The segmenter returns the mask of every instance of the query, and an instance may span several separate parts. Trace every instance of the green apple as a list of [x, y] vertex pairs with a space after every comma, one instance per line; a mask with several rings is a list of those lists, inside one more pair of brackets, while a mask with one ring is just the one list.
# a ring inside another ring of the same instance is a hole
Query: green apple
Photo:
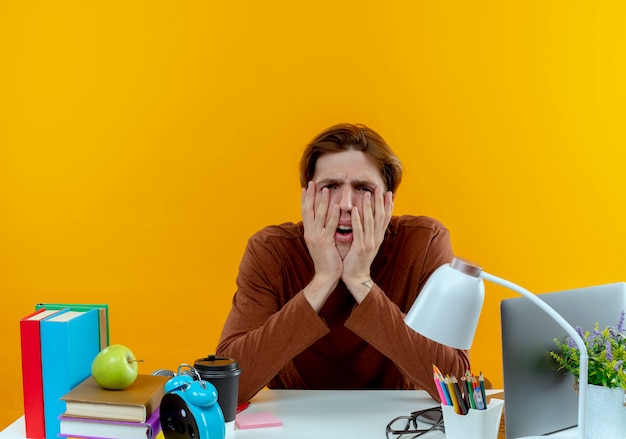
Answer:
[[116, 344], [104, 348], [97, 354], [92, 363], [91, 371], [94, 378], [101, 387], [111, 390], [118, 390], [123, 389], [131, 385], [137, 377], [138, 373], [138, 367], [136, 358], [130, 349], [124, 345]]

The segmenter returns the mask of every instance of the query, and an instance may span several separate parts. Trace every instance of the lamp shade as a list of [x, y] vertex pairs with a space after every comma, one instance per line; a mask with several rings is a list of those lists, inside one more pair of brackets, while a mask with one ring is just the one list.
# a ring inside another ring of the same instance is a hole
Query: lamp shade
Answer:
[[428, 338], [439, 343], [459, 349], [469, 350], [473, 340], [484, 299], [484, 283], [480, 276], [482, 269], [468, 261], [455, 257], [450, 264], [443, 265], [433, 272], [409, 311], [405, 317], [405, 323], [415, 331]]

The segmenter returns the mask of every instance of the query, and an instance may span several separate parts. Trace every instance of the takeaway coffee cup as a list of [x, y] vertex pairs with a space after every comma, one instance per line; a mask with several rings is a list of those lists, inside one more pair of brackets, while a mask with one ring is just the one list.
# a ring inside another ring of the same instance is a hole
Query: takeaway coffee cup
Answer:
[[200, 375], [202, 379], [210, 383], [216, 388], [218, 395], [218, 403], [224, 415], [227, 431], [233, 430], [237, 407], [240, 369], [236, 360], [231, 358], [217, 357], [214, 355], [209, 355], [208, 357], [195, 360], [194, 367]]

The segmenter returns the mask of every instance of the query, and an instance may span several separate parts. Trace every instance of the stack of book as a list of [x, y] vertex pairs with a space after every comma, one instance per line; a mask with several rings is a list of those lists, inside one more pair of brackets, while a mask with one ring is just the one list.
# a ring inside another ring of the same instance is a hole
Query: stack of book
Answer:
[[59, 431], [59, 417], [65, 409], [64, 403], [59, 399], [91, 374], [91, 363], [100, 350], [108, 344], [108, 306], [104, 304], [78, 304], [46, 303], [36, 305], [36, 310], [20, 319], [20, 329], [23, 390], [26, 437], [32, 439], [57, 438]]
[[65, 402], [66, 410], [60, 418], [60, 432], [59, 436], [77, 438], [136, 439], [153, 439], [161, 431], [159, 413], [160, 402], [164, 394], [164, 385], [169, 377], [140, 374], [132, 385], [122, 390], [105, 390], [91, 376], [85, 380], [61, 398]]

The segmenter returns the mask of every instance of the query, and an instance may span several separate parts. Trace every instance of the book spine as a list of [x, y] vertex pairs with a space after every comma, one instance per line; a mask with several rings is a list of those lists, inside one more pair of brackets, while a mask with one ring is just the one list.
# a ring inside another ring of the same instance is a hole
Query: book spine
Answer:
[[60, 398], [85, 379], [91, 375], [91, 364], [98, 353], [100, 344], [99, 329], [99, 317], [97, 308], [83, 313], [77, 313], [72, 319], [65, 321], [57, 321], [53, 318], [41, 321], [41, 346], [44, 410], [46, 437], [52, 439], [57, 437], [59, 433], [59, 417], [65, 410], [65, 403]]
[[146, 423], [149, 427], [147, 439], [152, 439], [156, 437], [161, 431], [160, 416], [160, 408], [157, 408], [150, 416], [147, 420]]
[[74, 437], [88, 439], [154, 439], [161, 431], [159, 408], [144, 422], [136, 422], [114, 421], [101, 419], [87, 418], [78, 418], [59, 416], [61, 423], [68, 423], [79, 421], [83, 423], [94, 424], [94, 430], [98, 430], [103, 431], [103, 427], [97, 426], [113, 426], [117, 425], [124, 426], [129, 426], [144, 427], [145, 429], [138, 428], [132, 432], [116, 433], [108, 431], [106, 436], [99, 436], [95, 434], [88, 434], [66, 433], [62, 431], [59, 435], [61, 437]]
[[40, 309], [34, 313], [20, 320], [20, 332], [22, 371], [23, 397], [24, 406], [25, 432], [27, 438], [37, 439], [41, 439], [45, 438], [45, 429], [41, 359], [40, 336], [40, 320], [27, 320], [32, 317], [44, 311], [44, 309]]
[[110, 345], [109, 331], [108, 312], [108, 308], [101, 307], [103, 308], [99, 308], [99, 325], [100, 347], [100, 351], [106, 347]]

